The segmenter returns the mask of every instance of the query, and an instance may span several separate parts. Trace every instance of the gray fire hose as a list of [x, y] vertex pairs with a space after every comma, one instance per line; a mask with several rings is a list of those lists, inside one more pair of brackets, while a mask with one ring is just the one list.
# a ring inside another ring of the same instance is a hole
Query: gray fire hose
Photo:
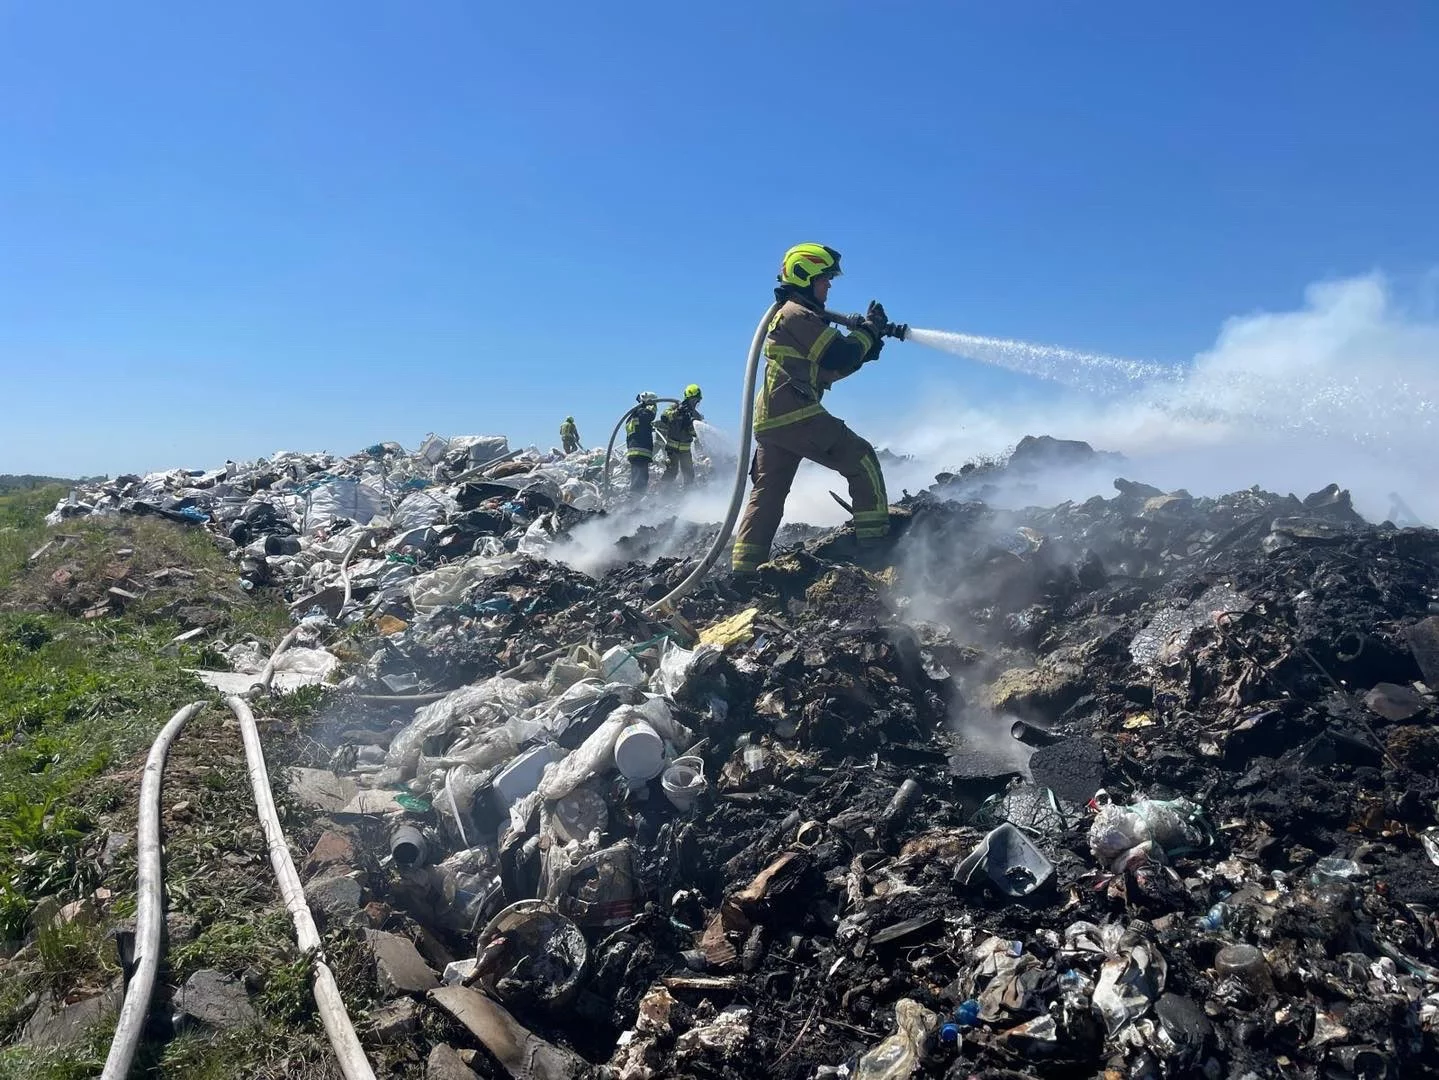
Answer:
[[311, 914], [276, 810], [268, 772], [254, 716], [248, 704], [239, 696], [230, 696], [225, 701], [239, 722], [253, 792], [272, 867], [277, 877], [280, 892], [293, 921], [299, 949], [313, 955], [312, 990], [321, 1019], [346, 1080], [375, 1080], [375, 1075], [365, 1055], [342, 999], [333, 973], [321, 955], [321, 940]]
[[689, 593], [710, 570], [727, 544], [738, 518], [748, 476], [750, 447], [753, 430], [754, 399], [759, 361], [768, 329], [781, 304], [777, 299], [767, 310], [757, 325], [748, 357], [743, 391], [737, 464], [730, 504], [719, 533], [707, 553], [683, 581], [660, 600], [645, 609], [647, 613], [671, 612], [673, 602]]

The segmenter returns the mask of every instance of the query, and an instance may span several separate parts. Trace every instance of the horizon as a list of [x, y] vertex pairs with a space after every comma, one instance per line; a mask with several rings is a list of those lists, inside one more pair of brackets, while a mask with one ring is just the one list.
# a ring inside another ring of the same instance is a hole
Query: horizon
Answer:
[[[415, 446], [426, 434], [495, 433], [546, 449], [570, 412], [589, 446], [643, 389], [663, 394], [699, 381], [712, 423], [733, 431], [745, 348], [786, 246], [817, 239], [845, 253], [833, 306], [856, 311], [874, 296], [907, 324], [1127, 357], [1198, 376], [1232, 345], [1231, 326], [1281, 323], [1343, 335], [1354, 328], [1312, 302], [1313, 289], [1381, 279], [1386, 312], [1359, 327], [1396, 386], [1432, 391], [1439, 232], [1428, 183], [1439, 157], [1431, 138], [1439, 9], [1414, 3], [1375, 14], [1335, 2], [1156, 11], [1131, 1], [1081, 13], [1055, 1], [1017, 11], [923, 3], [879, 16], [860, 3], [684, 10], [646, 1], [617, 14], [580, 5], [480, 12], [457, 0], [399, 13], [371, 1], [290, 8], [269, 0], [240, 10], [7, 8], [0, 37], [0, 363], [15, 414], [0, 435], [0, 470], [72, 476], [196, 468], [293, 449], [349, 454], [381, 440]], [[1111, 421], [1081, 431], [1116, 395], [892, 341], [881, 359], [828, 396], [832, 411], [877, 445], [941, 444], [944, 427], [964, 427], [963, 449], [991, 453], [1035, 414], [1060, 425], [1034, 431], [1123, 449], [1148, 443]], [[1310, 335], [1267, 355], [1275, 387], [1349, 349]], [[1400, 416], [1377, 435], [1406, 450], [1429, 436], [1426, 413]], [[793, 146], [792, 168], [777, 168], [774, 146]], [[1210, 396], [1232, 407], [1231, 390], [1209, 385]], [[856, 40], [883, 43], [853, 61]], [[812, 115], [795, 100], [819, 93]], [[1290, 457], [1307, 468], [1302, 437]]]

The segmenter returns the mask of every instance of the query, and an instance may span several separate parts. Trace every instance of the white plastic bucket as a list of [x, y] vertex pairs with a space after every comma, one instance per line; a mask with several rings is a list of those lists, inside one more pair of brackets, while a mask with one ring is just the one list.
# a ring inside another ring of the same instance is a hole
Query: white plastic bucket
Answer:
[[683, 812], [689, 810], [695, 801], [706, 789], [708, 784], [704, 774], [704, 761], [698, 756], [691, 755], [678, 758], [663, 772], [662, 787], [667, 798], [676, 809]]
[[649, 781], [660, 774], [664, 767], [664, 743], [650, 724], [641, 720], [627, 725], [620, 733], [616, 740], [614, 754], [616, 767], [628, 780], [640, 782]]

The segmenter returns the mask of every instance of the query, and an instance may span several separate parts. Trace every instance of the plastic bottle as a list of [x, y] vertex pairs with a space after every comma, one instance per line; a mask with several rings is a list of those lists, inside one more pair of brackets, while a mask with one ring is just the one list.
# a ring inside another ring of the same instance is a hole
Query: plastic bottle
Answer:
[[947, 1022], [941, 1026], [939, 1034], [940, 1043], [951, 1045], [958, 1043], [960, 1033], [960, 1028], [958, 1024], [951, 1022]]
[[981, 1006], [977, 1000], [970, 999], [963, 1002], [955, 1008], [953, 1015], [956, 1023], [962, 1027], [969, 1027], [977, 1025]]
[[1197, 924], [1201, 929], [1216, 933], [1223, 928], [1230, 914], [1230, 907], [1225, 902], [1218, 902], [1212, 906], [1208, 913], [1197, 920]]

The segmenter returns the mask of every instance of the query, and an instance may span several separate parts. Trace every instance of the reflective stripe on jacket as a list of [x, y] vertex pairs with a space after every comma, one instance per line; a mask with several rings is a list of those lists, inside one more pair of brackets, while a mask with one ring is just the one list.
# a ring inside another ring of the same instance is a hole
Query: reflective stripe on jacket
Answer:
[[825, 390], [835, 382], [857, 371], [875, 351], [875, 343], [867, 331], [857, 329], [846, 336], [829, 325], [819, 313], [794, 300], [788, 300], [777, 312], [766, 335], [764, 353], [767, 359], [764, 384], [757, 397], [754, 430], [757, 434], [827, 412], [820, 403]]

